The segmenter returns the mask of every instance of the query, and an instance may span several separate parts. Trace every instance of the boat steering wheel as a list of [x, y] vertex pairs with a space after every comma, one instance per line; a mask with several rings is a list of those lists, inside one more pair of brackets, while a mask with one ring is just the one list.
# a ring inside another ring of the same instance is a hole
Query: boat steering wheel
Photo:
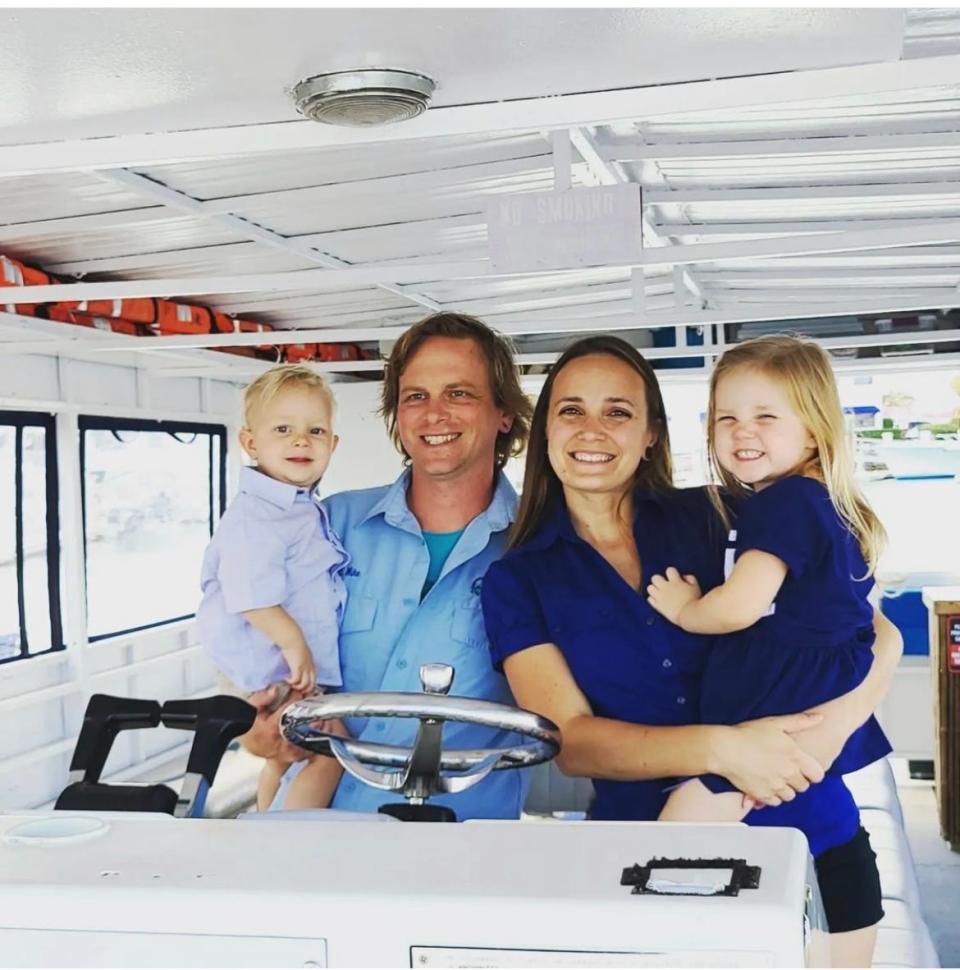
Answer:
[[[335, 757], [345, 771], [366, 784], [382, 790], [402, 793], [410, 805], [421, 805], [433, 794], [463, 792], [488, 776], [492, 771], [532, 766], [554, 758], [561, 746], [559, 730], [553, 722], [535, 713], [499, 703], [447, 695], [454, 679], [454, 667], [432, 662], [419, 668], [423, 692], [333, 693], [297, 701], [283, 712], [280, 730], [289, 741], [312, 752]], [[334, 719], [378, 717], [415, 718], [420, 722], [416, 738], [410, 747], [346, 738], [314, 727], [315, 722]], [[474, 724], [516, 733], [525, 739], [514, 746], [476, 749], [442, 749], [442, 732], [445, 721]]]

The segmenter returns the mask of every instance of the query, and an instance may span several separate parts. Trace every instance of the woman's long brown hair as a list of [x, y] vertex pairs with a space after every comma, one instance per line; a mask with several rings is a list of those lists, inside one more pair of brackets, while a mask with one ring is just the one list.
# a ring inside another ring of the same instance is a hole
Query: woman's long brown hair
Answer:
[[623, 339], [609, 335], [597, 335], [578, 340], [566, 350], [554, 365], [543, 387], [534, 410], [526, 455], [523, 490], [516, 520], [510, 533], [509, 548], [520, 545], [538, 532], [547, 516], [561, 499], [562, 486], [549, 461], [546, 430], [553, 385], [559, 373], [573, 360], [590, 355], [606, 355], [625, 363], [640, 375], [644, 383], [648, 424], [656, 434], [656, 440], [649, 450], [649, 456], [638, 465], [630, 488], [667, 489], [673, 487], [672, 464], [667, 423], [662, 396], [655, 372], [639, 352]]

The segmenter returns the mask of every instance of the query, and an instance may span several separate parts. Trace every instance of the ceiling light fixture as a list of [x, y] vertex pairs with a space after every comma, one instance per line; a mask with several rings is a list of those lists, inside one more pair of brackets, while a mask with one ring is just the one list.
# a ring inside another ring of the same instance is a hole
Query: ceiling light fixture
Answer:
[[315, 75], [297, 83], [291, 91], [297, 110], [309, 119], [327, 124], [354, 127], [365, 127], [395, 123], [416, 117], [426, 110], [436, 85], [430, 77], [415, 72], [387, 69], [362, 69]]

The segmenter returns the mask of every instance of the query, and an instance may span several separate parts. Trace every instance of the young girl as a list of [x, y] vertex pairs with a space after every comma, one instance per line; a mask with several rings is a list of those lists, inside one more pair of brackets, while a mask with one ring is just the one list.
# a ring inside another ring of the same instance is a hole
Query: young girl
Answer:
[[[708, 419], [708, 447], [712, 465], [733, 499], [742, 499], [730, 537], [724, 584], [702, 596], [696, 580], [671, 568], [652, 579], [648, 589], [651, 606], [689, 633], [734, 634], [717, 640], [702, 680], [700, 718], [705, 723], [731, 723], [812, 708], [852, 690], [866, 676], [873, 659], [873, 610], [866, 600], [885, 532], [854, 481], [842, 410], [827, 354], [814, 343], [790, 336], [771, 336], [745, 342], [724, 354], [712, 374]], [[827, 779], [780, 809], [766, 809], [750, 822], [790, 825], [805, 831], [815, 856], [858, 836], [859, 814], [840, 777], [884, 756], [892, 749], [873, 717], [853, 733], [827, 772]], [[736, 821], [749, 812], [742, 796], [724, 779], [710, 776], [685, 782], [672, 793], [660, 818], [675, 821]], [[861, 897], [844, 927], [830, 927], [832, 933], [851, 933], [848, 965], [869, 964], [880, 910], [879, 885], [844, 889]]]

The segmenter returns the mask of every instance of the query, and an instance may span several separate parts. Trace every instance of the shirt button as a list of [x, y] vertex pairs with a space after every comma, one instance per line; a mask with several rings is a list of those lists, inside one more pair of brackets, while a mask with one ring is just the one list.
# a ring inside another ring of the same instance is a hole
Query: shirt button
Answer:
[[381, 722], [377, 722], [375, 725], [375, 730], [379, 732], [382, 732], [385, 728], [384, 724]]
[[655, 621], [655, 617], [648, 617], [646, 621], [646, 625], [651, 626], [653, 625]]
[[676, 701], [678, 705], [683, 705], [687, 702], [685, 697], [681, 695], [676, 698]]
[[402, 600], [403, 605], [408, 607], [416, 605], [416, 600], [408, 597]]
[[663, 668], [668, 668], [672, 667], [672, 661], [669, 659], [663, 659], [662, 664]]
[[407, 665], [407, 661], [402, 659], [397, 661], [396, 667], [401, 670], [406, 669]]

